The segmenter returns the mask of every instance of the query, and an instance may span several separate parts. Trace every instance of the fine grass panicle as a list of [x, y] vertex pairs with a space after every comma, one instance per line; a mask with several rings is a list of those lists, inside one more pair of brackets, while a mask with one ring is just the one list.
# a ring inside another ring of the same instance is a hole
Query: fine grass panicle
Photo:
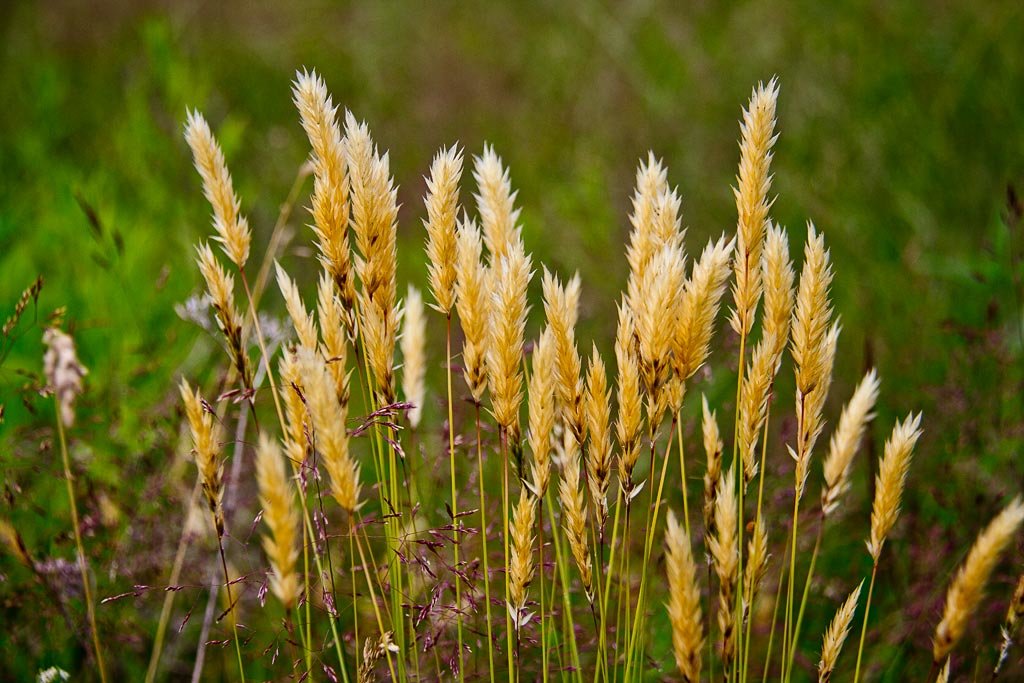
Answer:
[[484, 242], [491, 257], [491, 266], [500, 262], [511, 244], [520, 241], [518, 224], [519, 210], [514, 205], [517, 192], [512, 192], [509, 172], [491, 145], [485, 145], [482, 155], [474, 158], [473, 176], [478, 189], [475, 198], [479, 213], [483, 232]]
[[463, 170], [463, 153], [456, 147], [449, 147], [438, 152], [431, 165], [425, 200], [427, 216], [423, 223], [427, 233], [426, 250], [430, 287], [437, 310], [449, 317], [455, 304], [457, 269], [457, 220], [459, 209], [459, 186]]
[[223, 462], [218, 434], [214, 426], [214, 418], [198, 390], [193, 392], [187, 381], [183, 379], [180, 386], [180, 390], [192, 436], [193, 452], [202, 483], [203, 490], [210, 510], [213, 516], [218, 538], [224, 535], [224, 518], [221, 504], [224, 492], [223, 471]]
[[843, 646], [849, 634], [851, 625], [859, 600], [863, 582], [861, 582], [841, 605], [832, 620], [824, 636], [821, 658], [818, 666], [819, 678], [819, 683], [828, 683], [836, 666], [837, 661]]
[[593, 570], [588, 538], [587, 517], [586, 505], [583, 493], [580, 488], [580, 456], [578, 444], [572, 439], [566, 439], [566, 451], [562, 459], [563, 468], [559, 484], [559, 495], [562, 508], [563, 526], [569, 542], [571, 552], [579, 570], [584, 590], [588, 601], [592, 604], [594, 599]]
[[346, 512], [353, 514], [359, 506], [359, 468], [351, 456], [349, 449], [349, 439], [345, 425], [345, 410], [339, 403], [324, 362], [321, 356], [301, 348], [297, 352], [298, 373], [302, 380], [305, 397], [314, 432], [313, 443], [330, 478], [331, 494]]
[[460, 222], [458, 229], [457, 250], [456, 305], [465, 339], [462, 356], [464, 377], [474, 399], [479, 405], [487, 388], [487, 362], [488, 336], [490, 328], [491, 302], [489, 282], [486, 269], [482, 261], [482, 242], [479, 228], [475, 222], [465, 219]]
[[334, 282], [346, 312], [345, 323], [354, 332], [355, 289], [348, 232], [350, 211], [349, 200], [350, 185], [343, 139], [337, 117], [337, 108], [333, 103], [323, 79], [315, 72], [298, 72], [293, 85], [293, 101], [299, 112], [302, 125], [311, 145], [314, 186], [310, 210], [321, 263]]
[[554, 338], [549, 328], [545, 328], [537, 341], [532, 355], [533, 359], [528, 392], [528, 440], [533, 457], [531, 490], [538, 499], [543, 500], [548, 488], [551, 468], [551, 444], [556, 418], [556, 408], [557, 374]]
[[293, 487], [289, 481], [279, 447], [269, 435], [261, 434], [256, 451], [256, 476], [264, 521], [271, 532], [263, 538], [263, 546], [271, 565], [272, 573], [270, 584], [272, 591], [286, 609], [292, 608], [298, 601], [301, 585], [296, 566], [299, 553], [298, 540], [300, 516], [295, 504]]
[[980, 601], [989, 578], [1003, 551], [1013, 538], [1024, 519], [1024, 504], [1018, 496], [999, 513], [978, 537], [950, 586], [947, 595], [942, 619], [936, 629], [933, 641], [933, 656], [935, 662], [940, 662], [948, 656], [962, 636], [968, 621]]
[[527, 288], [532, 275], [530, 257], [524, 252], [522, 242], [517, 240], [506, 248], [497, 264], [493, 282], [494, 286], [487, 363], [495, 419], [506, 432], [510, 443], [517, 444], [520, 436], [520, 405], [522, 401], [523, 389], [522, 354], [527, 313]]
[[426, 371], [425, 355], [426, 351], [426, 321], [424, 313], [422, 297], [418, 289], [410, 285], [403, 305], [403, 325], [400, 343], [403, 361], [402, 370], [402, 393], [405, 401], [411, 404], [408, 413], [409, 424], [414, 428], [419, 425], [426, 395], [425, 377]]
[[234, 301], [234, 279], [221, 266], [209, 245], [205, 243], [196, 247], [198, 267], [207, 285], [208, 293], [216, 314], [217, 323], [227, 342], [229, 355], [238, 374], [246, 388], [252, 388], [251, 369], [243, 333], [242, 321]]
[[316, 323], [312, 315], [306, 310], [297, 286], [279, 264], [275, 263], [277, 283], [286, 304], [286, 309], [291, 320], [300, 347], [314, 352], [318, 347], [318, 333]]
[[890, 437], [886, 442], [875, 485], [876, 490], [872, 508], [870, 538], [867, 544], [868, 551], [877, 564], [885, 540], [897, 520], [914, 447], [921, 434], [920, 424], [921, 418], [920, 414], [911, 414], [903, 421], [896, 424]]
[[548, 326], [552, 331], [555, 342], [558, 374], [558, 394], [564, 418], [581, 449], [584, 443], [587, 425], [584, 402], [584, 385], [581, 376], [582, 364], [575, 338], [580, 281], [577, 274], [563, 286], [555, 276], [545, 269], [542, 278], [545, 314]]
[[716, 499], [715, 508], [715, 532], [708, 542], [708, 546], [713, 559], [714, 568], [719, 580], [717, 620], [721, 637], [720, 650], [723, 666], [727, 672], [731, 670], [735, 654], [736, 636], [735, 591], [738, 577], [739, 557], [739, 540], [737, 536], [737, 499], [733, 483], [735, 479], [735, 471], [731, 468], [726, 475]]
[[667, 405], [665, 389], [671, 367], [674, 336], [677, 326], [665, 324], [666, 311], [676, 311], [677, 302], [683, 299], [685, 257], [680, 246], [665, 245], [656, 252], [641, 274], [638, 309], [634, 311], [637, 336], [639, 340], [639, 368], [647, 398], [647, 406], [649, 427], [652, 433], [660, 422]]
[[590, 491], [598, 528], [603, 531], [608, 515], [608, 491], [611, 483], [612, 447], [610, 424], [610, 392], [607, 387], [607, 378], [605, 366], [595, 345], [588, 366], [585, 398], [589, 440], [586, 455], [587, 482]]
[[832, 269], [823, 236], [818, 233], [813, 224], [809, 223], [803, 270], [801, 274], [792, 327], [792, 354], [795, 367], [796, 382], [797, 445], [792, 454], [796, 462], [796, 495], [798, 502], [802, 497], [809, 471], [811, 453], [824, 425], [822, 412], [831, 380], [834, 355], [839, 332], [838, 325], [829, 326], [833, 310], [829, 298], [829, 289], [832, 279]]
[[65, 428], [73, 425], [75, 416], [74, 405], [76, 398], [83, 392], [82, 381], [88, 371], [78, 358], [73, 338], [58, 328], [48, 326], [43, 335], [43, 342], [47, 349], [44, 355], [44, 373], [48, 387], [55, 395], [60, 414], [60, 418]]
[[346, 112], [346, 140], [349, 157], [349, 180], [351, 184], [352, 217], [351, 224], [359, 254], [356, 260], [356, 270], [361, 288], [358, 294], [359, 328], [376, 385], [376, 392], [382, 404], [394, 403], [395, 394], [393, 360], [397, 333], [396, 272], [397, 189], [390, 174], [388, 153], [380, 154], [365, 123], [358, 122], [352, 113]]
[[710, 352], [710, 344], [719, 307], [720, 300], [726, 285], [732, 243], [723, 236], [716, 242], [709, 242], [694, 266], [690, 277], [685, 281], [676, 317], [672, 346], [674, 369], [677, 379], [684, 381], [690, 378], [705, 362]]
[[204, 117], [198, 111], [190, 111], [187, 115], [185, 137], [192, 151], [195, 167], [202, 180], [204, 193], [213, 210], [213, 226], [217, 234], [216, 240], [220, 242], [224, 251], [239, 270], [243, 269], [249, 257], [251, 235], [247, 219], [240, 215], [240, 202], [234, 191], [233, 184], [223, 153]]
[[318, 283], [317, 296], [317, 314], [320, 325], [321, 343], [320, 351], [326, 361], [329, 372], [333, 378], [337, 397], [342, 406], [347, 406], [349, 399], [349, 379], [347, 366], [348, 346], [345, 333], [351, 317], [345, 310], [336, 290], [336, 283], [325, 270]]
[[772, 157], [771, 150], [777, 139], [774, 131], [776, 123], [775, 112], [779, 90], [777, 79], [773, 78], [766, 86], [760, 82], [754, 90], [741, 121], [740, 161], [736, 187], [734, 193], [738, 215], [734, 260], [735, 282], [733, 289], [734, 307], [729, 321], [737, 334], [744, 335], [749, 333], [753, 325], [756, 308], [761, 295], [761, 279], [760, 264], [768, 213], [773, 200], [768, 197], [772, 180], [770, 169]]
[[639, 369], [637, 364], [635, 328], [633, 314], [627, 303], [623, 300], [618, 307], [618, 321], [615, 340], [615, 352], [617, 371], [616, 385], [617, 413], [615, 426], [617, 442], [619, 446], [618, 475], [620, 485], [627, 502], [631, 501], [634, 491], [633, 472], [640, 454], [640, 442], [643, 416]]
[[710, 538], [715, 528], [715, 510], [720, 489], [722, 485], [722, 457], [724, 445], [719, 430], [715, 412], [710, 410], [706, 396], [702, 396], [702, 429], [704, 449], [706, 457], [706, 469], [704, 477], [703, 516], [705, 524], [705, 536]]
[[844, 408], [837, 427], [830, 440], [829, 451], [824, 463], [824, 475], [825, 483], [822, 494], [822, 511], [826, 516], [832, 513], [839, 507], [839, 498], [850, 488], [849, 479], [854, 457], [859, 447], [868, 423], [873, 419], [873, 409], [877, 400], [880, 382], [876, 372], [873, 368], [863, 378], [849, 401]]
[[1024, 615], [1024, 575], [1021, 575], [1018, 580], [1007, 610], [1001, 630], [1001, 641], [998, 659], [993, 671], [993, 678], [997, 677], [1006, 661], [1011, 647]]
[[700, 680], [701, 662], [701, 653], [703, 645], [703, 624], [700, 589], [697, 583], [696, 568], [688, 535], [677, 521], [671, 509], [668, 513], [665, 541], [666, 547], [666, 566], [669, 590], [668, 612], [672, 628], [672, 637], [675, 660], [684, 681], [696, 683]]
[[532, 616], [526, 613], [527, 597], [527, 589], [533, 578], [536, 570], [536, 564], [534, 556], [534, 537], [532, 532], [535, 525], [537, 503], [537, 499], [524, 488], [520, 492], [520, 498], [514, 512], [512, 531], [511, 557], [509, 570], [511, 603], [508, 607], [517, 630], [526, 625]]

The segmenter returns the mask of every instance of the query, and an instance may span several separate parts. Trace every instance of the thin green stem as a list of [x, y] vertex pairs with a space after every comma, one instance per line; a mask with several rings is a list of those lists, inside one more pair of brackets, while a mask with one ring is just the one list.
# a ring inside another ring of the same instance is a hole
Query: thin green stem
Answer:
[[506, 626], [506, 645], [509, 680], [514, 680], [514, 666], [512, 646], [512, 626], [511, 615], [507, 607], [510, 603], [509, 566], [509, 519], [508, 446], [507, 431], [502, 427], [500, 431], [502, 466], [502, 511], [503, 533], [504, 569], [505, 616]]
[[683, 497], [684, 521], [687, 537], [690, 538], [691, 529], [690, 525], [688, 503], [688, 481], [686, 475], [682, 426], [681, 413], [681, 409], [676, 414], [676, 425], [681, 479], [680, 480]]
[[449, 450], [451, 494], [451, 510], [454, 539], [454, 563], [457, 570], [454, 579], [456, 595], [456, 605], [458, 654], [457, 658], [459, 675], [459, 680], [464, 682], [463, 649], [463, 626], [461, 592], [461, 583], [458, 573], [460, 540], [458, 527], [455, 455], [453, 398], [451, 368], [451, 316], [450, 311], [446, 317], [446, 372]]
[[823, 532], [825, 518], [823, 515], [820, 521], [805, 583], [792, 639], [790, 645], [788, 670], [792, 669], [796, 651], [809, 594], [810, 587], [814, 574], [816, 563], [820, 548]]
[[487, 643], [489, 681], [494, 683], [495, 670], [493, 653], [494, 647], [494, 642], [492, 630], [491, 603], [491, 594], [490, 587], [491, 579], [489, 567], [488, 530], [486, 516], [484, 473], [482, 459], [482, 438], [480, 406], [476, 403], [476, 450], [478, 470], [478, 480], [480, 504], [480, 513], [481, 533], [484, 579]]
[[638, 654], [635, 650], [641, 635], [639, 626], [646, 610], [648, 569], [655, 531], [658, 521], [670, 454], [675, 432], [673, 424], [669, 432], [669, 437], [665, 454], [662, 461], [662, 466], [657, 494], [655, 498], [653, 514], [647, 528], [643, 566], [636, 613], [634, 617], [632, 633], [632, 641], [627, 654], [627, 679], [632, 665], [637, 660]]
[[858, 683], [860, 674], [863, 652], [865, 641], [870, 609], [877, 572], [878, 564], [877, 560], [874, 560], [867, 599], [859, 642], [857, 659], [855, 671], [854, 683]]
[[[771, 390], [769, 390], [769, 398], [766, 408], [765, 419], [762, 431], [760, 464], [758, 471], [759, 478], [757, 504], [755, 516], [755, 531], [761, 525], [767, 445], [768, 431], [771, 403]], [[750, 642], [752, 627], [752, 619], [748, 616], [745, 631], [742, 668], [742, 680], [746, 681], [749, 671], [749, 664]], [[747, 597], [747, 603], [752, 609], [753, 603], [753, 597], [754, 587], [751, 583], [750, 593]]]
[[[562, 591], [563, 619], [568, 623], [562, 628], [569, 633], [570, 654], [577, 682], [582, 683], [582, 670], [580, 662], [570, 595], [570, 585], [567, 566], [569, 561], [567, 554], [563, 551], [560, 536], [556, 531], [557, 527], [553, 510], [554, 506], [549, 499], [548, 509], [549, 523], [553, 530], [552, 537], [556, 554], [556, 566], [558, 570], [558, 576]], [[548, 493], [549, 497], [553, 495], [549, 489]]]

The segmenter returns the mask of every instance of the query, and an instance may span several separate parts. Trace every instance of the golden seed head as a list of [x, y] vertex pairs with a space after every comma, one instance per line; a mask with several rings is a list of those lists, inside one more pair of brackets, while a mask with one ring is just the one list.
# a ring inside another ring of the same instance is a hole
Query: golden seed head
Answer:
[[314, 222], [313, 226], [321, 261], [337, 287], [346, 310], [353, 311], [355, 303], [354, 279], [352, 274], [351, 251], [348, 235], [349, 221], [349, 182], [344, 144], [337, 118], [337, 110], [322, 78], [315, 72], [297, 72], [293, 87], [293, 98], [312, 149], [312, 163], [314, 175], [314, 187], [310, 209]]
[[666, 549], [666, 567], [669, 591], [668, 611], [672, 629], [673, 648], [676, 663], [686, 683], [698, 683], [700, 679], [701, 658], [703, 643], [703, 627], [700, 590], [697, 581], [697, 572], [688, 535], [678, 522], [673, 512], [669, 509], [665, 539]]
[[852, 620], [856, 610], [863, 585], [863, 580], [858, 586], [848, 597], [839, 608], [824, 635], [821, 659], [819, 663], [819, 683], [827, 683], [830, 679], [842, 648], [849, 634]]
[[799, 284], [792, 327], [792, 354], [796, 367], [797, 389], [806, 395], [818, 386], [825, 372], [824, 343], [827, 336], [832, 315], [832, 309], [829, 299], [829, 289], [833, 275], [828, 251], [825, 247], [823, 236], [817, 233], [813, 223], [808, 223], [808, 236], [805, 248], [805, 258]]
[[487, 362], [494, 413], [498, 424], [505, 429], [513, 440], [518, 439], [520, 420], [519, 414], [523, 390], [522, 362], [525, 327], [528, 310], [527, 301], [527, 288], [532, 275], [531, 258], [524, 252], [522, 242], [513, 242], [507, 249], [496, 265], [488, 347]]
[[933, 654], [935, 663], [946, 658], [963, 635], [968, 621], [981, 599], [988, 580], [1000, 557], [1015, 535], [1024, 519], [1024, 504], [1018, 496], [993, 519], [983, 532], [979, 535], [966, 559], [960, 568], [948, 591], [942, 620], [936, 629], [933, 641]]
[[348, 346], [346, 334], [349, 317], [336, 293], [336, 282], [324, 271], [318, 283], [317, 309], [322, 343], [320, 349], [335, 383], [335, 387], [339, 402], [347, 407], [349, 396], [347, 362]]
[[331, 493], [344, 510], [352, 515], [358, 507], [360, 489], [359, 478], [359, 468], [349, 453], [349, 439], [346, 427], [346, 412], [339, 403], [329, 375], [323, 360], [318, 354], [305, 349], [298, 349], [296, 362], [302, 380], [306, 403], [312, 421], [314, 445], [331, 480]]
[[557, 374], [554, 337], [549, 328], [545, 328], [538, 339], [533, 352], [532, 372], [529, 379], [528, 400], [529, 417], [528, 422], [529, 432], [528, 439], [533, 457], [533, 492], [539, 498], [543, 499], [549, 485], [551, 462], [551, 439], [553, 434], [556, 416], [555, 394], [557, 390]]
[[217, 313], [218, 323], [223, 331], [227, 327], [240, 324], [239, 316], [234, 306], [234, 284], [233, 277], [227, 274], [216, 258], [208, 243], [204, 243], [196, 247], [198, 257], [197, 263], [207, 285], [208, 292]]
[[722, 236], [717, 242], [709, 242], [698, 261], [694, 265], [692, 273], [684, 285], [676, 319], [672, 346], [676, 376], [681, 380], [689, 379], [703, 364], [709, 354], [709, 347], [720, 302], [729, 272], [729, 255], [733, 245]]
[[760, 265], [768, 212], [772, 202], [768, 196], [771, 185], [770, 165], [772, 158], [771, 150], [777, 138], [774, 132], [778, 82], [774, 78], [766, 85], [759, 83], [752, 93], [748, 107], [744, 110], [741, 125], [740, 158], [736, 187], [734, 191], [738, 216], [734, 267], [736, 279], [733, 289], [734, 307], [730, 322], [737, 334], [746, 335], [752, 327], [762, 287]]
[[562, 459], [562, 476], [559, 482], [559, 494], [563, 515], [563, 525], [575, 561], [580, 572], [585, 593], [588, 601], [592, 603], [594, 598], [593, 573], [592, 562], [588, 545], [587, 512], [584, 496], [579, 486], [580, 472], [580, 456], [578, 444], [574, 439], [566, 438], [564, 444], [566, 449]]
[[192, 151], [195, 167], [203, 182], [204, 195], [213, 208], [213, 226], [217, 234], [216, 240], [220, 242], [224, 251], [240, 270], [244, 268], [249, 254], [251, 238], [250, 230], [246, 219], [240, 215], [240, 202], [234, 191], [231, 177], [226, 165], [225, 158], [204, 117], [197, 111], [190, 111], [187, 115], [185, 137]]
[[263, 547], [270, 561], [272, 570], [271, 589], [286, 608], [294, 606], [299, 598], [300, 584], [296, 569], [298, 554], [298, 533], [300, 518], [294, 499], [294, 492], [288, 478], [278, 445], [264, 432], [260, 437], [256, 452], [256, 471], [260, 502], [263, 512], [263, 519], [271, 533], [263, 538]]
[[849, 488], [849, 477], [853, 459], [859, 447], [867, 425], [874, 417], [873, 411], [878, 395], [880, 381], [876, 372], [873, 368], [865, 376], [844, 408], [837, 427], [830, 440], [829, 451], [824, 463], [824, 472], [825, 484], [822, 494], [822, 510], [825, 515], [832, 514], [838, 507], [840, 498]]
[[215, 431], [213, 417], [204, 405], [204, 400], [197, 389], [194, 393], [184, 378], [180, 386], [180, 392], [185, 408], [190, 427], [193, 445], [193, 451], [205, 494], [210, 510], [213, 515], [218, 536], [224, 535], [223, 516], [221, 506], [224, 488], [223, 479], [223, 461], [219, 439], [219, 430]]
[[736, 586], [738, 574], [739, 551], [737, 529], [737, 503], [734, 485], [734, 471], [730, 468], [718, 493], [715, 506], [715, 535], [708, 540], [708, 546], [711, 553], [715, 570], [719, 578], [719, 593], [718, 622], [721, 635], [721, 654], [724, 667], [728, 670], [735, 654], [735, 631], [736, 623], [735, 612]]
[[514, 512], [511, 533], [511, 556], [509, 570], [510, 609], [517, 630], [528, 616], [523, 614], [527, 600], [527, 589], [534, 576], [536, 566], [534, 560], [534, 542], [533, 529], [536, 522], [537, 499], [524, 488], [520, 490], [520, 497]]
[[626, 255], [630, 270], [627, 299], [631, 308], [636, 310], [639, 305], [640, 293], [638, 289], [641, 277], [654, 253], [662, 244], [657, 240], [655, 227], [658, 216], [658, 199], [668, 193], [667, 171], [660, 160], [656, 159], [651, 151], [645, 161], [641, 160], [636, 175], [636, 185], [632, 201], [630, 240], [626, 250]]
[[759, 342], [755, 348], [743, 377], [741, 389], [738, 432], [739, 448], [743, 466], [744, 482], [749, 483], [756, 475], [759, 467], [756, 450], [767, 418], [769, 401], [778, 365], [773, 356], [774, 339], [766, 334]]
[[505, 255], [510, 244], [520, 241], [518, 222], [520, 211], [514, 205], [517, 192], [512, 192], [508, 168], [503, 166], [502, 160], [495, 152], [493, 146], [485, 144], [482, 155], [474, 157], [473, 176], [479, 191], [474, 196], [476, 201], [483, 231], [484, 242], [491, 257], [491, 265], [498, 264]]
[[616, 420], [616, 436], [619, 446], [619, 480], [625, 494], [629, 494], [633, 487], [632, 473], [640, 454], [640, 440], [642, 424], [642, 403], [635, 331], [632, 312], [624, 300], [618, 307], [618, 321], [615, 344], [615, 350], [617, 370], [617, 398], [618, 410]]
[[315, 321], [304, 306], [297, 286], [280, 265], [275, 260], [275, 266], [277, 283], [284, 299], [289, 316], [292, 321], [300, 346], [310, 350], [317, 350], [318, 335]]
[[796, 293], [794, 287], [795, 275], [792, 262], [790, 258], [788, 238], [784, 229], [776, 224], [768, 226], [762, 263], [762, 272], [764, 292], [764, 316], [762, 341], [772, 339], [772, 354], [777, 365], [781, 362], [782, 355], [789, 342], [789, 338]]
[[710, 537], [715, 527], [714, 516], [721, 480], [722, 456], [724, 445], [721, 439], [715, 412], [710, 410], [706, 396], [702, 395], [702, 427], [703, 441], [707, 464], [704, 479], [703, 515], [705, 522], [706, 536]]
[[423, 222], [427, 233], [426, 250], [431, 291], [439, 311], [449, 316], [455, 303], [455, 295], [457, 248], [457, 219], [459, 211], [459, 185], [463, 169], [462, 152], [455, 146], [440, 150], [433, 159], [427, 185], [427, 194], [425, 198], [427, 217]]
[[608, 515], [607, 493], [611, 482], [612, 448], [610, 424], [610, 392], [607, 386], [607, 378], [605, 365], [594, 344], [587, 374], [585, 402], [588, 425], [589, 445], [586, 454], [587, 481], [595, 511], [595, 515], [599, 525], [603, 526]]
[[870, 539], [867, 545], [868, 551], [877, 564], [885, 539], [897, 520], [900, 510], [901, 500], [915, 445], [921, 434], [920, 424], [921, 414], [911, 414], [903, 421], [896, 424], [890, 437], [886, 442], [875, 483], [876, 490], [872, 510]]
[[754, 599], [767, 571], [769, 557], [767, 533], [764, 518], [760, 516], [756, 518], [751, 538], [748, 545], [748, 556], [745, 561], [744, 572], [745, 570], [744, 581], [745, 609], [749, 608], [749, 605], [753, 603]]
[[662, 391], [667, 380], [672, 358], [672, 348], [677, 326], [665, 323], [675, 319], [684, 291], [684, 279], [685, 257], [680, 247], [667, 245], [656, 252], [641, 275], [639, 288], [640, 296], [634, 311], [637, 336], [639, 340], [640, 373], [647, 396], [652, 429], [659, 420], [664, 410]]
[[563, 287], [556, 277], [545, 268], [542, 277], [542, 286], [546, 319], [555, 339], [557, 361], [558, 393], [565, 419], [581, 447], [586, 436], [586, 421], [581, 373], [582, 364], [575, 340], [575, 329], [579, 291], [579, 279], [577, 274]]
[[352, 226], [359, 255], [356, 261], [356, 270], [361, 286], [357, 299], [359, 307], [359, 328], [364, 340], [379, 399], [382, 403], [392, 403], [394, 399], [393, 361], [397, 329], [396, 259], [397, 191], [390, 173], [388, 153], [379, 154], [365, 124], [359, 123], [351, 113], [346, 112], [346, 147], [351, 188]]
[[460, 222], [458, 228], [457, 253], [456, 304], [465, 340], [462, 361], [466, 381], [475, 401], [481, 402], [487, 386], [487, 371], [486, 352], [490, 327], [491, 297], [486, 269], [482, 261], [482, 239], [477, 224], [465, 217]]
[[426, 322], [421, 294], [418, 289], [409, 285], [404, 307], [401, 347], [403, 361], [402, 374], [402, 390], [404, 399], [413, 405], [408, 412], [410, 425], [414, 428], [419, 425], [426, 393], [425, 386]]

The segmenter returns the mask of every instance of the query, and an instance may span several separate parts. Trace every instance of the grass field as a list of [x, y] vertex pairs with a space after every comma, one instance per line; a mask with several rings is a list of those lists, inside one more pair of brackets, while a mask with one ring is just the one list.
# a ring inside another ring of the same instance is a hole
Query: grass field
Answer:
[[[229, 364], [216, 324], [197, 325], [186, 303], [206, 290], [192, 247], [211, 236], [210, 215], [183, 131], [188, 109], [202, 110], [220, 142], [252, 230], [251, 279], [275, 234], [283, 239], [278, 256], [312, 310], [319, 273], [310, 216], [309, 142], [291, 100], [296, 69], [316, 68], [340, 105], [367, 121], [397, 183], [397, 294], [413, 283], [430, 303], [423, 225], [427, 173], [437, 149], [457, 143], [466, 151], [461, 203], [474, 210], [472, 160], [489, 142], [510, 170], [526, 250], [534, 257], [526, 341], [537, 339], [545, 320], [540, 265], [583, 281], [575, 335], [585, 374], [592, 341], [606, 361], [614, 398], [616, 305], [631, 271], [624, 255], [637, 164], [653, 150], [679, 193], [690, 263], [709, 239], [736, 233], [737, 121], [755, 83], [779, 77], [778, 140], [774, 147], [771, 219], [787, 228], [798, 275], [809, 218], [824, 236], [836, 269], [830, 297], [842, 327], [824, 428], [813, 463], [804, 529], [818, 496], [824, 451], [843, 406], [868, 367], [878, 368], [882, 391], [842, 511], [824, 534], [791, 678], [814, 679], [823, 634], [839, 603], [873, 568], [865, 547], [878, 460], [893, 424], [914, 410], [924, 414], [900, 517], [880, 561], [861, 673], [864, 680], [924, 679], [932, 662], [932, 638], [951, 579], [978, 533], [1024, 486], [1023, 268], [1024, 158], [1024, 8], [1015, 2], [963, 3], [794, 3], [786, 6], [659, 3], [365, 4], [311, 2], [270, 9], [239, 3], [14, 2], [0, 9], [0, 80], [8, 96], [0, 116], [0, 316], [5, 320], [38, 276], [43, 285], [0, 346], [0, 463], [4, 495], [0, 518], [21, 536], [31, 561], [0, 551], [0, 679], [30, 680], [50, 665], [69, 671], [73, 680], [96, 678], [54, 409], [43, 389], [43, 329], [55, 321], [73, 336], [87, 374], [67, 438], [81, 529], [95, 594], [97, 628], [112, 680], [141, 680], [146, 675], [196, 475], [178, 385], [183, 376], [214, 400]], [[250, 678], [284, 680], [290, 672], [281, 605], [259, 596], [267, 561], [261, 551], [253, 447], [244, 447], [228, 554], [242, 575], [240, 621], [250, 629], [242, 656]], [[402, 434], [424, 515], [401, 523], [440, 527], [449, 485], [444, 320], [428, 309], [425, 426]], [[692, 494], [699, 495], [704, 470], [699, 393], [716, 409], [730, 457], [741, 345], [726, 319], [732, 297], [727, 287], [707, 363], [689, 383], [681, 420]], [[156, 678], [175, 681], [193, 675], [207, 604], [209, 571], [220, 567], [215, 534], [197, 522], [195, 541], [185, 549]], [[765, 499], [774, 521], [767, 596], [785, 563], [791, 510], [794, 372], [787, 352], [770, 418]], [[1000, 625], [1022, 567], [1019, 534], [993, 573], [988, 592], [955, 654], [952, 681], [988, 677], [998, 651]], [[353, 601], [347, 545], [338, 552], [344, 650], [354, 678], [364, 639], [376, 628], [367, 599]], [[633, 673], [652, 681], [677, 676], [663, 594], [651, 597], [646, 657]], [[453, 403], [466, 457], [458, 474], [465, 509], [477, 508], [473, 421], [465, 381], [455, 373]], [[211, 625], [203, 679], [239, 679], [230, 616]], [[352, 440], [362, 467], [370, 532], [385, 536], [370, 440]], [[457, 627], [452, 622], [422, 656], [424, 679], [451, 679]], [[283, 300], [272, 276], [260, 307], [269, 325], [292, 335]], [[316, 603], [317, 660], [337, 662], [324, 604]], [[581, 647], [599, 648], [584, 597], [572, 579]], [[851, 681], [862, 611], [858, 611], [837, 679]], [[521, 656], [525, 681], [543, 668], [536, 632]], [[274, 403], [264, 385], [252, 414], [276, 430]], [[663, 580], [664, 507], [648, 571]], [[694, 543], [707, 616], [715, 599], [701, 568], [705, 545]], [[502, 520], [499, 476], [486, 476], [494, 520]], [[673, 463], [666, 507], [683, 510], [678, 474]], [[557, 567], [576, 577], [576, 566], [550, 558], [543, 584], [550, 592]], [[501, 432], [490, 417], [483, 438], [497, 462]], [[1003, 680], [1024, 673], [1024, 654], [1012, 649]], [[807, 526], [798, 557], [803, 578], [815, 537]], [[502, 599], [492, 622], [500, 627], [499, 664], [507, 653]], [[353, 421], [374, 408], [353, 390]], [[502, 563], [500, 525], [491, 529], [493, 562]], [[442, 576], [443, 602], [452, 603], [457, 580]], [[223, 400], [232, 429], [245, 411]], [[330, 513], [339, 535], [347, 518]], [[599, 673], [585, 655], [587, 679]], [[240, 279], [237, 306], [247, 315]], [[374, 538], [379, 561], [388, 547]]]

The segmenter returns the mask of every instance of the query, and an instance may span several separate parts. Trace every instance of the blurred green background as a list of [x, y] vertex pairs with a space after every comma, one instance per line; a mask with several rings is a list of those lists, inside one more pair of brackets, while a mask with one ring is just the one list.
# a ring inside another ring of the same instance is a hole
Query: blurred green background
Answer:
[[[836, 412], [865, 368], [874, 363], [884, 378], [875, 447], [898, 415], [923, 409], [926, 434], [912, 473], [901, 537], [911, 550], [892, 554], [871, 644], [871, 677], [898, 680], [923, 663], [948, 576], [978, 529], [1009, 495], [1022, 490], [1021, 228], [1012, 188], [1024, 195], [1024, 4], [1017, 2], [670, 3], [666, 2], [381, 3], [15, 2], [0, 7], [0, 317], [7, 319], [22, 291], [40, 274], [46, 284], [2, 349], [0, 463], [4, 494], [0, 515], [12, 521], [37, 557], [73, 559], [50, 401], [38, 396], [42, 323], [59, 306], [90, 372], [73, 437], [80, 495], [101, 598], [162, 579], [177, 540], [178, 500], [164, 470], [176, 449], [175, 377], [210, 366], [216, 348], [207, 335], [174, 312], [199, 287], [191, 246], [209, 233], [208, 212], [181, 133], [187, 107], [202, 109], [220, 137], [260, 253], [308, 149], [289, 94], [296, 68], [317, 68], [340, 103], [368, 121], [400, 185], [400, 282], [426, 283], [421, 248], [423, 177], [437, 148], [457, 141], [472, 155], [490, 141], [511, 168], [528, 248], [549, 267], [584, 278], [581, 343], [610, 347], [615, 299], [627, 276], [623, 252], [635, 164], [649, 150], [663, 158], [682, 197], [691, 253], [708, 238], [735, 229], [734, 182], [740, 110], [756, 81], [780, 78], [773, 218], [790, 229], [796, 257], [809, 219], [825, 234], [836, 264], [834, 298], [844, 326], [832, 406]], [[5, 553], [0, 560], [0, 677], [26, 679], [52, 663], [76, 672], [84, 657], [52, 599]], [[822, 592], [833, 597], [865, 573], [868, 473], [862, 462], [847, 527], [821, 565]], [[117, 643], [128, 679], [145, 667], [160, 596], [101, 607], [99, 620]], [[1020, 558], [996, 577], [995, 602], [972, 644], [987, 656]], [[735, 337], [723, 330], [711, 365], [725, 380], [703, 386], [729, 412]], [[287, 263], [301, 269], [312, 237], [299, 207]], [[831, 610], [809, 616], [807, 633], [819, 634]]]

